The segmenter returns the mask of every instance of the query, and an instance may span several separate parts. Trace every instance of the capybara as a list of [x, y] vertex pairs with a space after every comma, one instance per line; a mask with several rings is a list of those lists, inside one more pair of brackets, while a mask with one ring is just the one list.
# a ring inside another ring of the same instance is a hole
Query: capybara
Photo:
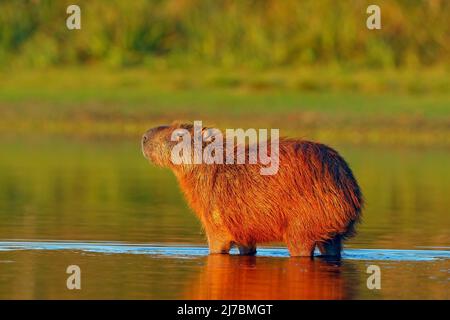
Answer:
[[[350, 168], [342, 157], [334, 150], [323, 144], [307, 141], [283, 138], [279, 139], [279, 169], [275, 175], [262, 175], [260, 171], [262, 164], [213, 163], [187, 164], [174, 164], [171, 157], [172, 150], [178, 142], [173, 140], [172, 133], [180, 130], [193, 135], [194, 126], [190, 124], [174, 123], [172, 125], [156, 127], [147, 131], [142, 138], [142, 150], [146, 158], [153, 164], [172, 169], [189, 204], [201, 221], [207, 237], [210, 253], [228, 253], [232, 246], [236, 245], [241, 255], [252, 255], [256, 253], [256, 244], [267, 242], [283, 242], [287, 244], [291, 256], [312, 256], [316, 245], [324, 256], [340, 256], [342, 240], [354, 234], [355, 223], [359, 220], [363, 204], [362, 194]], [[202, 141], [204, 146], [209, 143]]]

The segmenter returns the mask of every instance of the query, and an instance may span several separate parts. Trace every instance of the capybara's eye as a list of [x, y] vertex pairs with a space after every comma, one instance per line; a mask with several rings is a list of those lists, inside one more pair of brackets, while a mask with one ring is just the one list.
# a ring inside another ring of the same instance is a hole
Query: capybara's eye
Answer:
[[185, 129], [177, 129], [173, 131], [172, 131], [170, 139], [172, 141], [181, 141], [183, 137], [187, 134], [189, 134], [189, 131]]
[[181, 131], [179, 131], [175, 133], [176, 139], [176, 141], [180, 141], [182, 137], [183, 137], [185, 133]]

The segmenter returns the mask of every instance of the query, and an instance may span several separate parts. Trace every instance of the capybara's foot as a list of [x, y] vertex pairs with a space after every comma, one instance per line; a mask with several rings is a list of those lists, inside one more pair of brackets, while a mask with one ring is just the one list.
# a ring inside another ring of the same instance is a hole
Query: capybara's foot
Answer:
[[242, 255], [252, 256], [256, 254], [256, 246], [252, 245], [251, 246], [247, 246], [239, 245], [238, 247], [239, 251], [239, 254]]
[[217, 254], [229, 254], [229, 250], [225, 250], [225, 249], [220, 250], [212, 249], [210, 247], [209, 252], [210, 255]]
[[228, 254], [231, 248], [231, 241], [224, 241], [220, 239], [213, 239], [209, 238], [208, 241], [209, 246], [209, 250], [210, 254]]
[[323, 242], [319, 242], [317, 245], [322, 256], [333, 257], [340, 257], [341, 255], [342, 244], [341, 242], [341, 238], [339, 235], [331, 239]]

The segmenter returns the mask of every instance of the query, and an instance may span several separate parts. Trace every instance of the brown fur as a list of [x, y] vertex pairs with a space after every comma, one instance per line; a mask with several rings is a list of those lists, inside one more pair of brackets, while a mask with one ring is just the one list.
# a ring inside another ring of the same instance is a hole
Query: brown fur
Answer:
[[359, 220], [363, 203], [362, 196], [358, 185], [348, 165], [336, 151], [325, 145], [308, 141], [288, 139], [280, 139], [279, 150], [279, 170], [277, 174], [264, 176], [260, 174], [261, 164], [190, 164], [174, 165], [170, 160], [170, 151], [177, 142], [172, 142], [170, 138], [173, 131], [178, 128], [184, 128], [192, 131], [192, 125], [175, 124], [151, 129], [145, 135], [142, 146], [144, 154], [149, 160], [157, 165], [171, 168], [176, 176], [188, 202], [203, 224], [208, 240], [210, 253], [228, 253], [232, 245], [238, 245], [241, 254], [254, 254], [258, 243], [278, 241], [285, 241], [292, 256], [311, 256], [317, 244], [322, 254], [340, 256], [341, 240], [354, 234], [354, 223]]

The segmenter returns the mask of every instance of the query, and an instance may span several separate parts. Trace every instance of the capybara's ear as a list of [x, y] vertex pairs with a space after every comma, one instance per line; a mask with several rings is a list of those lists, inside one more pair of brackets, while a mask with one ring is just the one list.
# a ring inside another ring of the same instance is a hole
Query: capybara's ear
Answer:
[[193, 128], [193, 125], [191, 124], [187, 121], [178, 120], [174, 120], [171, 124], [171, 127], [176, 128], [180, 128], [189, 130]]
[[204, 127], [202, 130], [202, 135], [203, 141], [209, 143], [216, 140], [220, 136], [221, 141], [223, 142], [223, 138], [222, 133], [219, 129], [212, 127]]
[[217, 130], [213, 128], [202, 127], [202, 137], [205, 142], [211, 142], [213, 137]]
[[173, 126], [178, 126], [182, 124], [184, 122], [180, 120], [173, 120], [170, 125]]
[[180, 129], [181, 128], [188, 130], [192, 130], [194, 127], [192, 124], [188, 123], [184, 123], [180, 125]]

